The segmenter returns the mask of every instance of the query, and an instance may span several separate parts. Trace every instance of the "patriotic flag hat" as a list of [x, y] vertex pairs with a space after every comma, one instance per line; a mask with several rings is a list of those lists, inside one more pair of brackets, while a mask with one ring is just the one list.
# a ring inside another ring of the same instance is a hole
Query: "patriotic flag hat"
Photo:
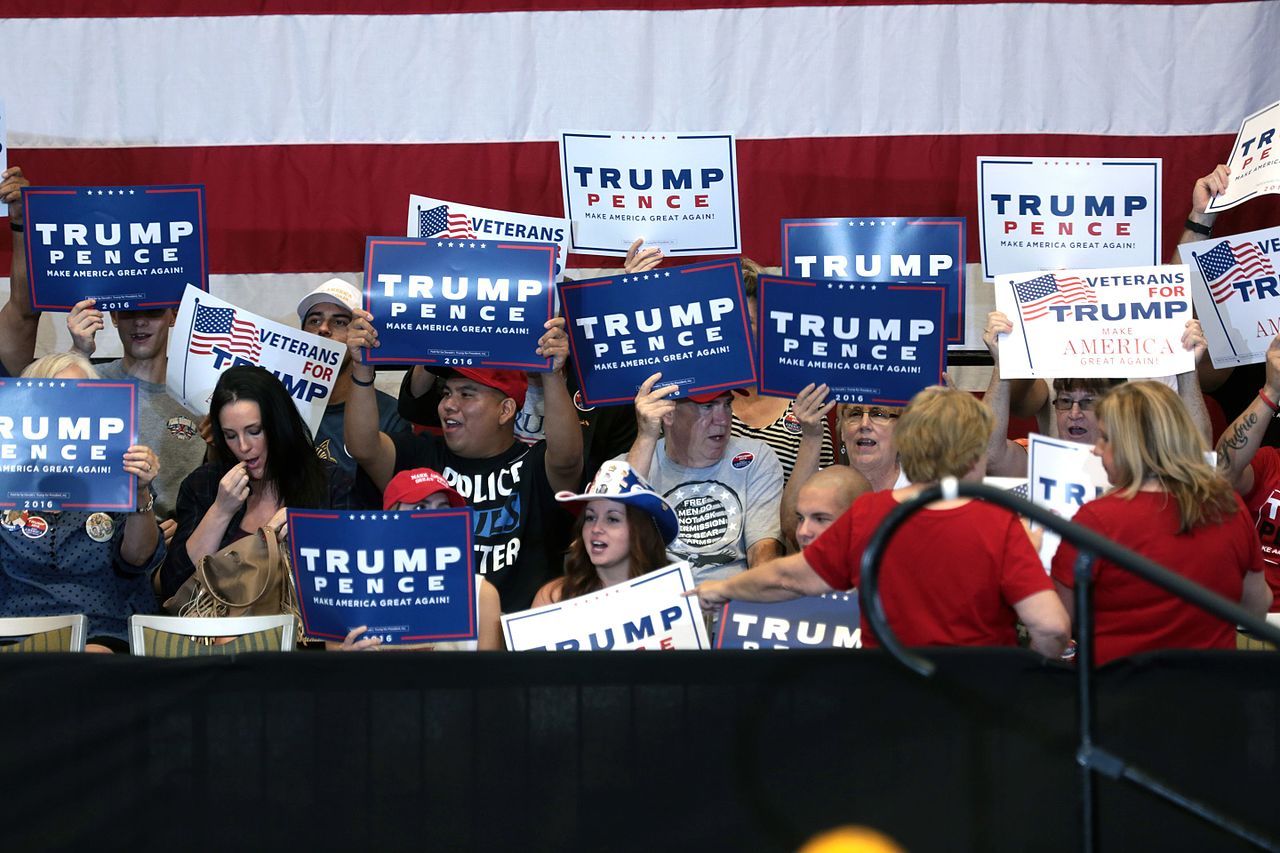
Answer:
[[328, 302], [344, 306], [353, 312], [360, 309], [363, 305], [361, 292], [354, 286], [342, 279], [335, 277], [325, 282], [304, 296], [297, 305], [297, 313], [300, 321], [305, 321], [307, 313], [317, 304]]
[[679, 535], [679, 521], [673, 509], [666, 499], [655, 492], [649, 483], [624, 461], [612, 460], [605, 462], [582, 494], [562, 491], [555, 495], [556, 501], [565, 502], [586, 501], [605, 499], [632, 505], [650, 514], [665, 542], [669, 544]]

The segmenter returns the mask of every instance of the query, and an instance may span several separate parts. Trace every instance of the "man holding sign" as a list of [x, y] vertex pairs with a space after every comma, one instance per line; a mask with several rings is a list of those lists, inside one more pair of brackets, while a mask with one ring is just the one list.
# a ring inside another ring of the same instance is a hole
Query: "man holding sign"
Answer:
[[345, 428], [347, 449], [380, 488], [385, 488], [396, 472], [424, 466], [439, 471], [475, 510], [475, 553], [477, 570], [498, 588], [506, 613], [527, 608], [540, 586], [559, 573], [562, 553], [568, 539], [569, 516], [554, 500], [554, 492], [575, 490], [582, 470], [582, 435], [563, 372], [569, 348], [563, 318], [550, 319], [535, 351], [538, 356], [552, 360], [552, 372], [541, 374], [545, 401], [545, 440], [528, 447], [515, 439], [514, 422], [523, 405], [528, 381], [522, 372], [460, 367], [444, 380], [439, 411], [444, 437], [402, 433], [393, 438], [379, 431], [373, 389], [375, 369], [365, 361], [365, 351], [380, 345], [371, 314], [358, 310], [348, 332], [347, 344], [354, 362]]

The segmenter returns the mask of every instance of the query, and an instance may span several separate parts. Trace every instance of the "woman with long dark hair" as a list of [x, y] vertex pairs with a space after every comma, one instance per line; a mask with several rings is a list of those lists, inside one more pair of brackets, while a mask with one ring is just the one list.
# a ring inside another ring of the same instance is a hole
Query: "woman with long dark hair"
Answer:
[[586, 506], [574, 522], [572, 539], [565, 563], [565, 574], [545, 584], [535, 596], [532, 606], [537, 607], [588, 594], [626, 581], [668, 564], [666, 545], [679, 534], [678, 520], [670, 505], [624, 461], [615, 460], [604, 463], [583, 494], [560, 492], [555, 497], [560, 502], [586, 502]]
[[179, 491], [176, 516], [178, 526], [160, 575], [162, 597], [169, 598], [192, 573], [200, 559], [263, 527], [278, 525], [284, 508], [346, 508], [351, 479], [315, 454], [311, 432], [281, 382], [267, 370], [254, 366], [236, 366], [222, 373], [211, 398], [209, 415], [212, 426], [212, 461], [196, 469], [183, 482]]
[[[1207, 445], [1178, 396], [1162, 382], [1142, 381], [1117, 386], [1102, 397], [1097, 406], [1098, 436], [1094, 451], [1101, 459], [1113, 488], [1109, 493], [1083, 506], [1072, 519], [1262, 616], [1270, 605], [1272, 595], [1262, 575], [1263, 564], [1258, 535], [1242, 503], [1226, 479], [1205, 460]], [[1094, 568], [1096, 659], [1097, 664], [1138, 652], [1164, 648], [1236, 648], [1236, 627], [1102, 559]], [[1053, 560], [1052, 572], [1061, 600], [1073, 617], [1075, 547], [1063, 541]]]

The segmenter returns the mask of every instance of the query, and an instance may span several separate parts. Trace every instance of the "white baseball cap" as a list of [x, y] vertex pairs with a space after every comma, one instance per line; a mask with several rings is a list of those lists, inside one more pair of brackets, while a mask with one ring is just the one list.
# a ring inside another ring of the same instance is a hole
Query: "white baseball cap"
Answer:
[[325, 282], [304, 296], [297, 305], [297, 313], [300, 321], [305, 321], [306, 315], [316, 304], [328, 302], [345, 306], [353, 312], [362, 308], [363, 303], [361, 291], [343, 279], [335, 277]]

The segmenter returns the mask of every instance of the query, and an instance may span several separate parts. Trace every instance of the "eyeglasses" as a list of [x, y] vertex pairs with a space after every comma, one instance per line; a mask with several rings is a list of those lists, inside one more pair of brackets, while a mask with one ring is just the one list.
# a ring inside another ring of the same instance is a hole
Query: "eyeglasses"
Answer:
[[1059, 397], [1054, 400], [1053, 405], [1056, 410], [1066, 412], [1071, 410], [1077, 404], [1082, 412], [1089, 412], [1093, 410], [1097, 402], [1097, 398], [1091, 397], [1086, 397], [1078, 399], [1074, 399], [1063, 397]]
[[900, 413], [889, 411], [879, 408], [864, 409], [860, 407], [853, 407], [845, 410], [845, 419], [851, 421], [861, 421], [865, 413], [868, 416], [871, 422], [877, 424], [882, 425], [887, 424], [900, 417]]

